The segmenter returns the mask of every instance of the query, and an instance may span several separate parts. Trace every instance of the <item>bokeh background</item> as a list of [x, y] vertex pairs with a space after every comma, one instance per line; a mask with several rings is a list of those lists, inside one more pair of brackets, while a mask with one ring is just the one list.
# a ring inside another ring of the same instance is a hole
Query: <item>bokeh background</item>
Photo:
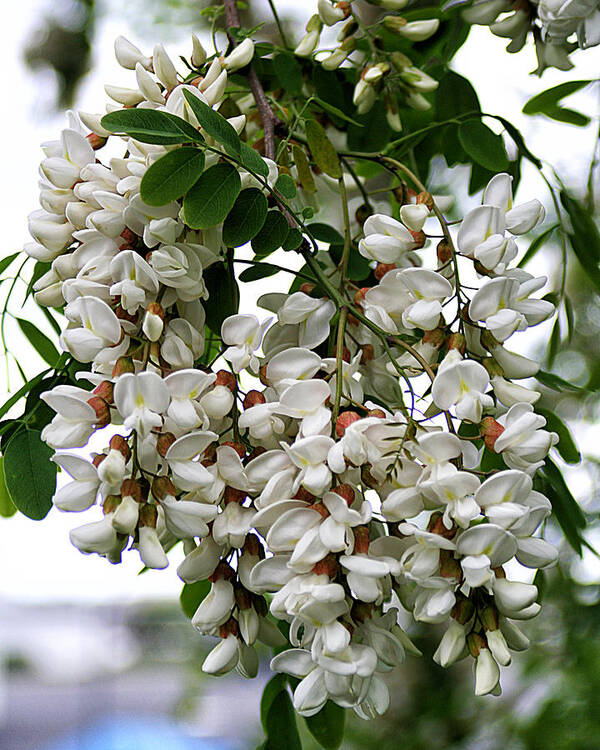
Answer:
[[[39, 524], [19, 515], [0, 519], [0, 749], [9, 750], [191, 750], [255, 748], [260, 742], [259, 701], [268, 673], [268, 652], [258, 678], [250, 682], [234, 675], [216, 679], [202, 675], [199, 665], [212, 643], [194, 632], [179, 605], [180, 582], [176, 575], [176, 555], [167, 570], [139, 574], [139, 564], [129, 556], [124, 564], [113, 568], [105, 560], [82, 555], [68, 543], [68, 530], [77, 523], [74, 518], [54, 510]], [[349, 716], [344, 747], [350, 750], [522, 749], [597, 750], [600, 746], [600, 562], [588, 549], [580, 559], [563, 543], [560, 533], [550, 524], [546, 535], [561, 546], [561, 564], [541, 580], [544, 610], [527, 630], [534, 644], [528, 653], [518, 655], [504, 677], [502, 697], [474, 698], [468, 664], [442, 671], [430, 659], [440, 634], [413, 629], [412, 634], [426, 658], [411, 658], [391, 676], [392, 707], [385, 717], [373, 724]], [[0, 60], [5, 92], [2, 107], [1, 258], [16, 251], [27, 241], [26, 215], [37, 207], [38, 143], [54, 138], [65, 122], [64, 108], [98, 112], [104, 105], [103, 83], [130, 85], [130, 75], [117, 66], [113, 53], [113, 39], [121, 33], [146, 50], [163, 40], [174, 58], [189, 51], [191, 30], [209, 41], [201, 0], [23, 0], [3, 6]], [[568, 104], [592, 117], [589, 127], [579, 128], [520, 113], [525, 101], [540, 90], [568, 80], [598, 77], [600, 48], [572, 55], [577, 68], [567, 73], [548, 69], [541, 80], [528, 74], [537, 66], [530, 45], [517, 55], [506, 55], [503, 40], [476, 26], [452, 66], [473, 83], [485, 111], [502, 114], [519, 128], [533, 151], [556, 169], [559, 178], [596, 213], [596, 158], [600, 88], [596, 84], [572, 96]], [[600, 305], [574, 258], [569, 264], [568, 291], [575, 308], [576, 327], [571, 342], [558, 352], [552, 371], [589, 390], [564, 393], [544, 390], [541, 405], [556, 411], [572, 428], [584, 455], [581, 465], [565, 468], [568, 484], [590, 521], [587, 541], [600, 550], [600, 533], [595, 525], [600, 505], [600, 400], [595, 392], [600, 386]], [[467, 196], [468, 169], [448, 169], [442, 160], [433, 168], [433, 183], [465, 197], [457, 216], [480, 199]], [[275, 0], [292, 38], [298, 38], [314, 2]], [[43, 367], [40, 359], [8, 321], [8, 339], [28, 377]], [[560, 250], [549, 242], [531, 264], [530, 272], [559, 276]], [[244, 18], [248, 27], [265, 19], [261, 34], [266, 39], [275, 35], [266, 0], [252, 0]], [[548, 206], [551, 200], [540, 177], [526, 165], [520, 190], [523, 200], [537, 196]], [[11, 356], [0, 362], [1, 391], [17, 390], [22, 383]], [[29, 300], [20, 314], [49, 332], [45, 319]], [[539, 325], [529, 347], [545, 349], [552, 323]], [[250, 286], [243, 304], [249, 311], [269, 280]], [[301, 726], [305, 749], [317, 747]], [[19, 312], [19, 292], [11, 304]], [[5, 281], [0, 296], [4, 305]]]

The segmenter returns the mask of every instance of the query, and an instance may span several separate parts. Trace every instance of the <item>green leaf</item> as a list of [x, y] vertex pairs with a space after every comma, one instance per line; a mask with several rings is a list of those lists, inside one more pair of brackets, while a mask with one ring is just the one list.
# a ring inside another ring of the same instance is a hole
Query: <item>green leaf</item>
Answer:
[[19, 255], [21, 253], [16, 252], [0, 260], [0, 275], [4, 272]]
[[345, 710], [330, 700], [328, 700], [324, 707], [316, 714], [305, 719], [308, 728], [312, 735], [321, 745], [326, 750], [337, 750], [340, 746], [342, 742], [344, 734]]
[[257, 235], [264, 224], [267, 214], [268, 205], [266, 196], [258, 188], [248, 188], [241, 191], [223, 224], [223, 242], [229, 247], [238, 247], [248, 242]]
[[543, 167], [541, 160], [532, 153], [527, 146], [523, 137], [519, 130], [510, 122], [501, 116], [495, 115], [490, 115], [502, 123], [508, 133], [515, 143], [520, 153], [532, 163], [540, 169]]
[[505, 172], [509, 167], [509, 162], [501, 136], [496, 134], [480, 120], [470, 120], [460, 124], [458, 131], [459, 140], [466, 153], [480, 165], [489, 170], [497, 172]]
[[55, 368], [59, 359], [60, 355], [52, 341], [34, 325], [28, 320], [17, 318], [18, 325], [30, 343], [46, 363]]
[[254, 265], [241, 272], [239, 276], [240, 281], [246, 282], [250, 282], [275, 275], [281, 270], [279, 267], [268, 263], [259, 263], [261, 264]]
[[237, 313], [239, 304], [239, 289], [235, 280], [231, 278], [224, 263], [217, 262], [212, 264], [203, 271], [203, 278], [210, 297], [205, 304], [206, 322], [211, 331], [220, 337], [222, 323], [224, 319]]
[[466, 78], [452, 71], [448, 71], [440, 80], [435, 99], [436, 116], [438, 120], [447, 120], [471, 112], [480, 112], [480, 106], [478, 98], [474, 88]]
[[182, 589], [180, 596], [180, 601], [181, 607], [186, 616], [191, 619], [195, 613], [198, 607], [210, 591], [211, 585], [207, 579], [190, 584], [185, 584]]
[[241, 180], [238, 172], [231, 164], [223, 162], [216, 164], [204, 171], [192, 188], [187, 192], [184, 198], [183, 207], [186, 223], [193, 229], [204, 229], [212, 227], [221, 223], [231, 210], [241, 190]]
[[524, 114], [532, 115], [537, 114], [545, 114], [552, 117], [551, 112], [561, 109], [557, 105], [559, 101], [593, 82], [590, 80], [577, 80], [563, 83], [546, 90], [534, 96], [525, 103], [522, 110]]
[[52, 499], [56, 486], [56, 466], [50, 459], [55, 452], [41, 440], [41, 432], [32, 430], [24, 430], [15, 434], [6, 447], [4, 455], [4, 466], [6, 485], [13, 503], [26, 516], [34, 520], [41, 520], [46, 516], [52, 506]]
[[567, 321], [567, 334], [568, 340], [570, 343], [575, 332], [575, 311], [572, 303], [570, 298], [565, 295], [564, 300], [564, 304]]
[[294, 198], [296, 194], [296, 184], [292, 177], [286, 174], [281, 174], [277, 179], [274, 188], [285, 198], [289, 200]]
[[181, 118], [167, 112], [149, 109], [132, 108], [115, 111], [106, 115], [101, 120], [102, 127], [111, 132], [119, 134], [125, 134], [139, 141], [154, 144], [169, 145], [192, 142], [199, 142], [203, 140], [200, 134], [192, 125]]
[[522, 268], [535, 256], [538, 251], [545, 243], [549, 239], [551, 235], [560, 225], [557, 223], [549, 227], [537, 237], [532, 242], [525, 254], [516, 267]]
[[553, 120], [580, 127], [585, 127], [590, 123], [591, 118], [584, 114], [572, 109], [557, 106], [547, 109], [543, 114]]
[[316, 192], [316, 187], [313, 175], [306, 155], [303, 148], [296, 144], [295, 144], [292, 149], [294, 161], [297, 171], [299, 180], [302, 187], [306, 192], [311, 193]]
[[189, 90], [184, 89], [183, 93], [186, 100], [204, 131], [220, 144], [224, 146], [227, 152], [232, 156], [239, 157], [240, 153], [240, 140], [238, 135], [234, 128], [225, 118], [202, 101]]
[[301, 94], [303, 81], [302, 74], [302, 69], [296, 58], [293, 54], [286, 52], [280, 52], [274, 56], [273, 61], [276, 75], [285, 93], [291, 96], [297, 96]]
[[14, 515], [17, 510], [11, 498], [6, 485], [4, 466], [4, 457], [0, 455], [0, 517], [8, 518]]
[[261, 723], [265, 732], [267, 731], [267, 718], [275, 697], [281, 692], [286, 690], [286, 677], [282, 674], [276, 674], [267, 682], [263, 690], [260, 705], [260, 713]]
[[558, 452], [565, 462], [571, 464], [578, 464], [581, 460], [581, 454], [567, 425], [553, 412], [544, 408], [536, 407], [536, 411], [546, 419], [547, 424], [545, 429], [558, 433], [559, 441], [555, 447]]
[[48, 374], [49, 370], [47, 369], [36, 376], [31, 380], [26, 383], [3, 404], [0, 408], [0, 419], [22, 398], [38, 383]]
[[569, 216], [573, 230], [568, 235], [573, 250], [589, 280], [596, 289], [597, 293], [600, 294], [600, 234], [592, 217], [581, 203], [571, 197], [564, 189], [560, 194], [562, 204]]
[[249, 171], [265, 178], [268, 176], [269, 172], [268, 166], [260, 155], [246, 143], [240, 141], [240, 161], [243, 167]]
[[271, 750], [302, 750], [302, 746], [298, 732], [293, 705], [287, 690], [281, 690], [273, 696], [265, 718], [265, 732], [267, 736], [266, 749]]
[[552, 367], [559, 349], [561, 341], [560, 319], [557, 317], [552, 329], [549, 342], [548, 351], [548, 366]]
[[277, 209], [269, 210], [264, 223], [261, 229], [252, 239], [251, 243], [254, 253], [258, 256], [265, 257], [281, 247], [287, 236], [289, 229], [289, 225], [284, 215]]
[[339, 179], [342, 175], [341, 167], [337, 151], [328, 137], [323, 127], [315, 120], [308, 120], [305, 124], [307, 141], [314, 160], [318, 167], [326, 174], [335, 179]]
[[150, 206], [158, 206], [167, 204], [183, 196], [195, 183], [203, 171], [205, 160], [204, 152], [195, 148], [180, 148], [169, 152], [152, 164], [145, 173], [141, 182], [141, 196], [143, 201]]
[[564, 391], [587, 392], [587, 389], [578, 386], [567, 381], [554, 373], [550, 373], [540, 370], [535, 374], [535, 379], [545, 386], [553, 390], [561, 392]]
[[547, 458], [544, 465], [540, 472], [545, 485], [543, 491], [551, 502], [554, 515], [571, 547], [581, 556], [582, 546], [585, 542], [581, 535], [581, 531], [586, 527], [586, 519], [580, 507], [567, 486], [561, 472], [551, 459]]
[[282, 249], [285, 251], [292, 251], [297, 249], [301, 245], [303, 238], [301, 232], [296, 228], [293, 227], [289, 228], [287, 236], [285, 240], [282, 245]]
[[356, 116], [357, 123], [349, 125], [347, 132], [348, 149], [356, 151], [365, 152], [381, 152], [387, 145], [390, 139], [391, 129], [387, 120], [387, 112], [383, 97], [380, 97], [366, 114]]
[[331, 225], [319, 222], [314, 222], [307, 225], [307, 229], [315, 239], [330, 244], [339, 244], [343, 245], [344, 239], [337, 230], [332, 227]]
[[324, 110], [338, 118], [359, 128], [363, 128], [364, 124], [350, 117], [337, 107], [318, 97], [314, 96], [311, 98], [311, 102], [316, 104]]

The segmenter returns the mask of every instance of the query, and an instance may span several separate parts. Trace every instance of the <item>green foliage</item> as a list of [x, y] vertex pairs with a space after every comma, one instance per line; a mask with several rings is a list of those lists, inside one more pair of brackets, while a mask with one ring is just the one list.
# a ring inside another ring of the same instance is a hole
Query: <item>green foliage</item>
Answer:
[[337, 750], [340, 746], [344, 736], [345, 714], [345, 710], [331, 701], [327, 701], [324, 707], [316, 714], [310, 717], [306, 718], [306, 723], [309, 730], [313, 736], [325, 750]]
[[583, 269], [589, 281], [595, 288], [596, 292], [600, 295], [600, 233], [592, 217], [582, 204], [573, 198], [566, 190], [562, 190], [560, 194], [561, 202], [569, 217], [573, 229], [568, 234], [571, 246]]
[[202, 138], [196, 129], [190, 124], [181, 118], [167, 112], [148, 109], [130, 108], [112, 112], [104, 116], [101, 121], [102, 127], [113, 133], [127, 135], [139, 141], [152, 144], [171, 145], [195, 142], [201, 142]]
[[212, 227], [221, 223], [230, 212], [241, 190], [241, 181], [238, 171], [229, 163], [221, 162], [204, 171], [191, 189], [186, 193], [183, 203], [183, 207], [186, 223], [194, 229], [203, 229]]
[[279, 210], [275, 209], [268, 211], [262, 227], [257, 234], [253, 237], [251, 242], [252, 248], [256, 256], [265, 257], [281, 247], [287, 236], [289, 229], [289, 225], [286, 218]]
[[280, 52], [273, 57], [274, 64], [276, 75], [283, 89], [291, 96], [298, 96], [301, 94], [303, 81], [302, 76], [302, 69], [296, 57], [288, 52]]
[[551, 411], [540, 407], [536, 407], [536, 411], [546, 418], [547, 424], [546, 429], [557, 433], [559, 438], [556, 448], [561, 457], [566, 463], [573, 464], [578, 464], [581, 460], [581, 454], [568, 427], [558, 415]]
[[342, 173], [340, 162], [335, 148], [331, 142], [324, 129], [316, 120], [308, 120], [305, 125], [308, 144], [314, 160], [318, 167], [326, 174], [333, 178], [338, 179], [341, 177]]
[[536, 95], [527, 101], [522, 110], [527, 115], [542, 114], [553, 120], [577, 126], [583, 127], [590, 123], [590, 117], [579, 112], [559, 105], [560, 101], [590, 84], [592, 80], [576, 80], [559, 84]]
[[46, 516], [52, 506], [52, 500], [56, 485], [56, 465], [49, 460], [55, 451], [42, 441], [40, 432], [36, 430], [23, 430], [17, 432], [10, 440], [4, 451], [4, 468], [6, 485], [12, 502], [23, 514], [34, 520], [41, 520]]
[[560, 470], [551, 459], [547, 458], [544, 465], [534, 480], [534, 486], [547, 496], [552, 504], [553, 514], [561, 528], [568, 542], [578, 555], [582, 554], [582, 545], [588, 545], [581, 534], [587, 525], [586, 519], [579, 505], [571, 493]]
[[241, 191], [223, 224], [223, 241], [229, 247], [238, 247], [253, 239], [261, 229], [266, 219], [267, 213], [267, 198], [258, 188], [248, 188]]
[[222, 263], [214, 263], [204, 271], [204, 279], [211, 303], [205, 306], [206, 316], [206, 322], [211, 331], [218, 336], [220, 336], [222, 322], [227, 317], [237, 313], [239, 304], [239, 289], [235, 280], [229, 272], [227, 266]]
[[265, 687], [261, 701], [261, 720], [266, 736], [266, 741], [262, 747], [266, 750], [303, 750], [297, 728], [294, 709], [286, 685], [286, 681], [283, 675], [277, 675], [269, 681]]
[[19, 255], [21, 253], [16, 252], [0, 260], [0, 276], [6, 270]]
[[17, 511], [16, 507], [13, 502], [8, 491], [6, 484], [4, 468], [4, 457], [0, 455], [0, 516], [6, 518], [13, 516]]
[[206, 104], [188, 90], [184, 90], [183, 93], [186, 100], [204, 131], [216, 141], [220, 144], [224, 146], [225, 150], [232, 156], [239, 157], [240, 153], [240, 139], [232, 125], [221, 115]]
[[495, 172], [502, 172], [507, 170], [509, 166], [507, 154], [501, 136], [496, 134], [480, 120], [469, 120], [460, 124], [458, 131], [458, 138], [465, 151], [473, 160], [486, 169]]
[[239, 160], [240, 164], [250, 172], [266, 178], [268, 175], [268, 167], [260, 155], [252, 148], [243, 142], [240, 142], [240, 153]]
[[44, 334], [34, 325], [26, 319], [17, 318], [19, 327], [30, 343], [46, 363], [53, 368], [57, 366], [60, 356], [59, 352], [49, 338]]
[[166, 154], [151, 165], [145, 173], [141, 182], [141, 196], [143, 201], [150, 206], [157, 206], [164, 205], [181, 197], [191, 188], [200, 176], [204, 168], [205, 158], [204, 152], [195, 148], [180, 148]]
[[293, 179], [288, 174], [281, 174], [277, 180], [274, 187], [283, 197], [289, 200], [293, 199], [296, 195], [296, 185]]

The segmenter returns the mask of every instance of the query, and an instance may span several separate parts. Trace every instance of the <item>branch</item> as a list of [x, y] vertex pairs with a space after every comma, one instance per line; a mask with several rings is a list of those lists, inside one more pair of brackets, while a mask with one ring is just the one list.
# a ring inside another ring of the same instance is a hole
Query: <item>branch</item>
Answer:
[[[265, 157], [275, 161], [276, 155], [274, 131], [275, 125], [279, 120], [272, 110], [260, 81], [253, 67], [249, 65], [246, 77], [250, 88], [256, 102], [260, 117], [263, 125]], [[228, 39], [233, 46], [237, 46], [237, 42], [229, 32], [229, 28], [241, 28], [239, 13], [235, 0], [223, 0], [224, 5]]]

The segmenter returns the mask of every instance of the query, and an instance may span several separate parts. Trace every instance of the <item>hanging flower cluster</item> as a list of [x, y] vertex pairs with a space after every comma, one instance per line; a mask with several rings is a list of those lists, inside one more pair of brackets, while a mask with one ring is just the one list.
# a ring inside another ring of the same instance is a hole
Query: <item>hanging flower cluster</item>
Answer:
[[[487, 186], [482, 200], [452, 232], [430, 193], [405, 189], [396, 219], [385, 200], [376, 214], [366, 205], [350, 220], [343, 173], [326, 158], [329, 140], [284, 142], [287, 164], [262, 157], [247, 144], [258, 138], [246, 91], [228, 94], [228, 75], [249, 65], [254, 49], [250, 39], [211, 61], [195, 37], [188, 78], [182, 79], [161, 44], [150, 58], [121, 37], [115, 45], [119, 64], [136, 72], [136, 88], [105, 87], [113, 102], [107, 115], [74, 114], [58, 141], [45, 144], [39, 210], [31, 215], [29, 255], [53, 264], [35, 286], [39, 304], [63, 307], [68, 324], [61, 337], [62, 347], [90, 370], [78, 375], [94, 389], [61, 384], [41, 396], [57, 414], [42, 434], [59, 466], [72, 477], [54, 496], [57, 509], [90, 513], [93, 519], [70, 532], [74, 546], [117, 563], [134, 549], [148, 568], [166, 568], [169, 550], [181, 542], [186, 555], [177, 571], [186, 584], [209, 579], [212, 587], [191, 620], [200, 632], [220, 639], [202, 665], [206, 673], [257, 675], [257, 642], [281, 649], [271, 662], [272, 669], [299, 678], [293, 701], [298, 713], [311, 717], [330, 699], [368, 719], [386, 711], [390, 699], [382, 676], [416, 649], [398, 624], [401, 607], [421, 622], [446, 624], [435, 658], [443, 667], [471, 654], [477, 695], [499, 691], [499, 671], [528, 640], [516, 624], [539, 613], [536, 586], [509, 578], [505, 565], [514, 560], [531, 570], [554, 564], [557, 551], [536, 533], [551, 509], [548, 499], [533, 489], [532, 477], [557, 439], [532, 407], [540, 394], [517, 382], [536, 373], [538, 364], [508, 348], [508, 339], [553, 315], [553, 304], [533, 296], [546, 282], [515, 267], [518, 238], [541, 222], [545, 212], [537, 199], [513, 206], [511, 176], [498, 173]], [[236, 232], [255, 224], [245, 237], [303, 254], [306, 273], [289, 293], [263, 295], [258, 302], [270, 315], [228, 314], [215, 332], [205, 322], [225, 300], [211, 295], [205, 278], [217, 264], [234, 279]], [[334, 187], [346, 220], [340, 262], [320, 246], [300, 216], [305, 194]], [[346, 19], [349, 3], [319, 3], [318, 23]], [[366, 263], [369, 285], [359, 288], [348, 279], [349, 262]], [[105, 434], [103, 450], [86, 458], [72, 451]], [[445, 237], [434, 247], [424, 229], [437, 221]], [[483, 454], [502, 462], [501, 468], [484, 469]], [[228, 119], [216, 113], [233, 103], [239, 112]], [[97, 158], [103, 147], [117, 149], [114, 157]], [[284, 223], [280, 244], [270, 240]], [[402, 4], [381, 0], [386, 9]]]

